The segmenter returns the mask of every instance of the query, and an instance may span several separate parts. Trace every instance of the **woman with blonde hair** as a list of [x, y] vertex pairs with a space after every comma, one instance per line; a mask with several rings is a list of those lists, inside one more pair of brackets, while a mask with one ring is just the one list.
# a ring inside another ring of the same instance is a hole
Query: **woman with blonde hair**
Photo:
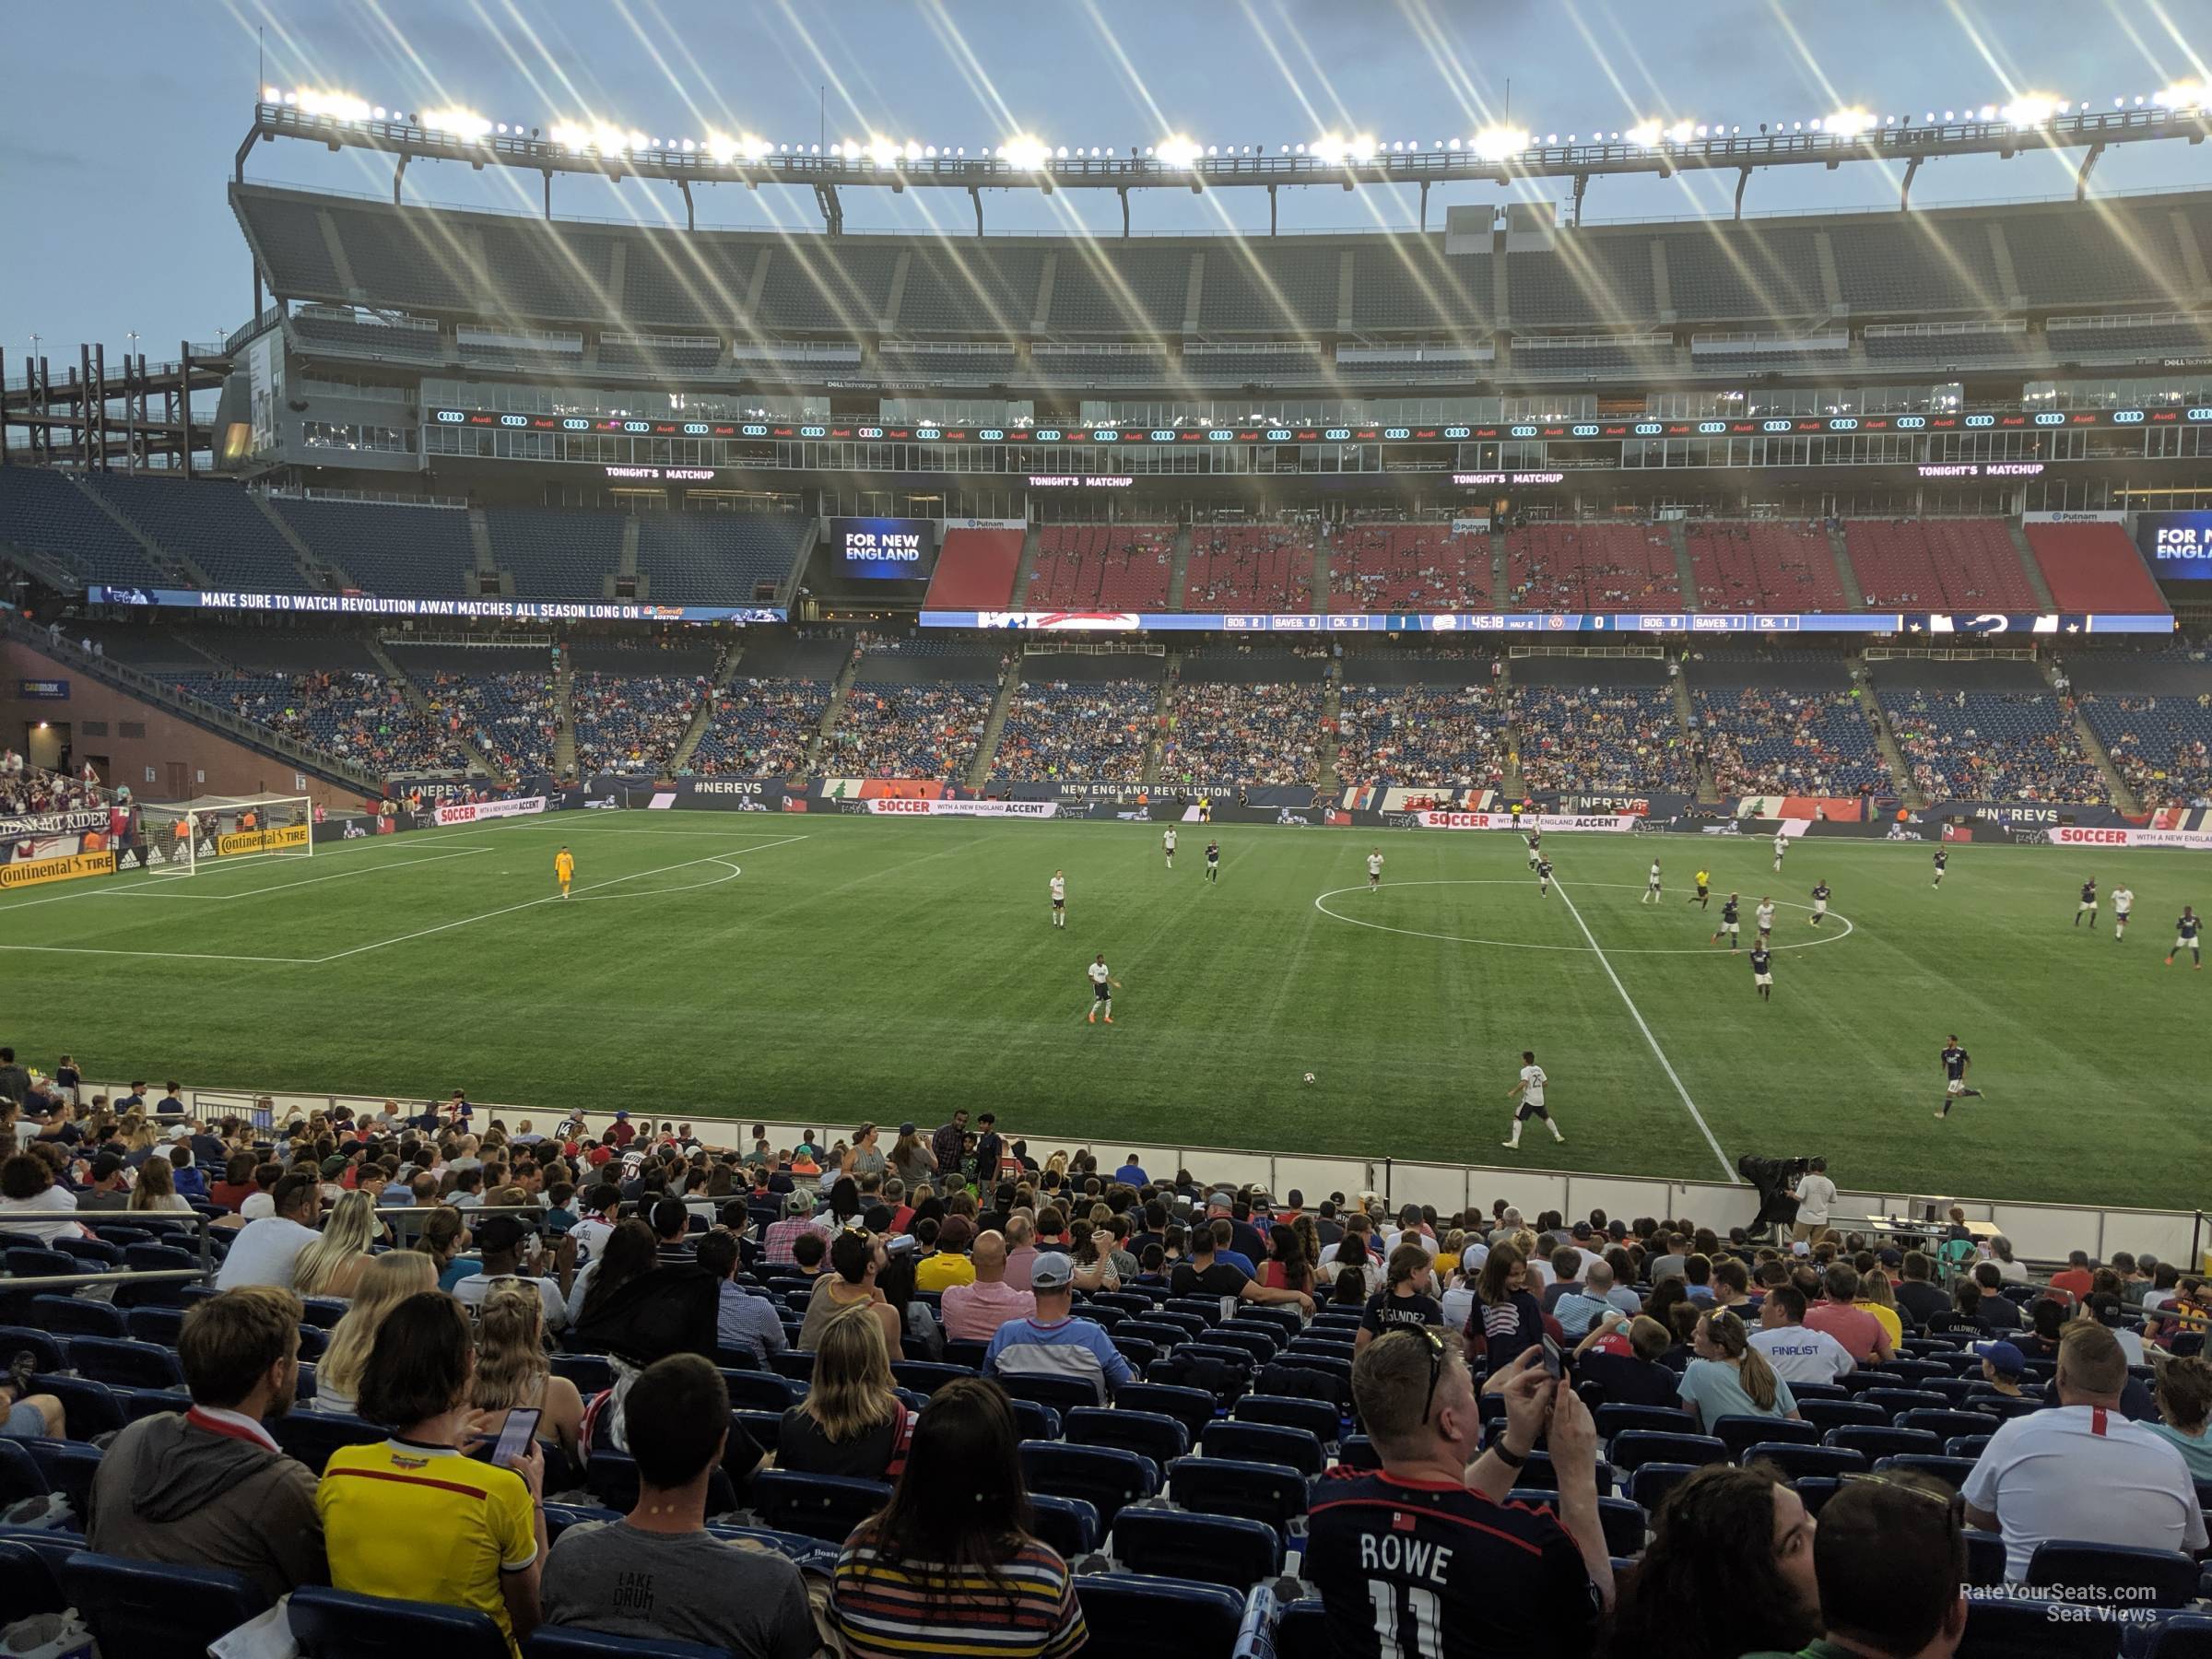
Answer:
[[1788, 1383], [1778, 1377], [1764, 1356], [1749, 1347], [1747, 1330], [1739, 1315], [1723, 1311], [1707, 1313], [1698, 1320], [1693, 1337], [1694, 1358], [1687, 1365], [1677, 1392], [1682, 1404], [1699, 1418], [1701, 1432], [1712, 1433], [1712, 1425], [1725, 1416], [1751, 1416], [1799, 1420], [1799, 1414]]
[[175, 1191], [172, 1167], [167, 1159], [158, 1154], [147, 1159], [130, 1194], [127, 1208], [132, 1211], [179, 1212], [191, 1213], [191, 1205]]
[[786, 1410], [777, 1442], [778, 1468], [855, 1478], [895, 1481], [902, 1467], [912, 1418], [897, 1394], [881, 1324], [865, 1309], [855, 1305], [830, 1317], [818, 1335], [812, 1380], [804, 1402]]
[[360, 1273], [347, 1310], [332, 1332], [328, 1346], [315, 1369], [315, 1395], [300, 1403], [319, 1412], [353, 1414], [362, 1374], [378, 1329], [390, 1311], [413, 1296], [435, 1288], [438, 1270], [434, 1258], [420, 1251], [396, 1251], [373, 1258]]
[[536, 1409], [541, 1413], [535, 1432], [547, 1455], [549, 1482], [559, 1490], [580, 1478], [579, 1445], [584, 1407], [579, 1390], [570, 1379], [552, 1375], [544, 1343], [544, 1303], [535, 1288], [519, 1280], [495, 1284], [477, 1311], [477, 1361], [468, 1396], [477, 1433], [496, 1437], [512, 1409]]
[[301, 1251], [294, 1266], [294, 1290], [300, 1295], [349, 1299], [370, 1257], [371, 1245], [379, 1231], [374, 1202], [370, 1193], [357, 1190], [343, 1196], [325, 1220], [320, 1239]]

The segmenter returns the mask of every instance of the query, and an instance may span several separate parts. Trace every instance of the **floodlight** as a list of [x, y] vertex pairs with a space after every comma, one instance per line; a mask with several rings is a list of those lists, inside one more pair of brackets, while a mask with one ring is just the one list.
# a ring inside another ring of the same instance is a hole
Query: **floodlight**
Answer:
[[1180, 134], [1162, 138], [1154, 147], [1156, 158], [1164, 166], [1177, 170], [1192, 167], [1199, 159], [1200, 150], [1198, 144]]
[[424, 112], [419, 124], [425, 128], [459, 137], [480, 140], [490, 134], [492, 124], [487, 119], [465, 108], [454, 107]]

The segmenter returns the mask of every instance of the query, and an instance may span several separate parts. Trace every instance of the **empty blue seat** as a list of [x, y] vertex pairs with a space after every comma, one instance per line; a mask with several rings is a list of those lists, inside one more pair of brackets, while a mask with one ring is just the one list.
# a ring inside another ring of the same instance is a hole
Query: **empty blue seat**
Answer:
[[794, 1382], [804, 1384], [811, 1380], [814, 1359], [812, 1351], [792, 1348], [768, 1356], [771, 1370], [776, 1374]]
[[[606, 1508], [625, 1514], [634, 1508], [640, 1497], [640, 1481], [634, 1459], [624, 1453], [604, 1448], [592, 1453], [585, 1472], [585, 1487]], [[735, 1491], [725, 1472], [718, 1468], [710, 1476], [707, 1498], [707, 1513], [724, 1513], [737, 1506]]]
[[71, 1604], [56, 1569], [47, 1555], [28, 1540], [0, 1533], [0, 1627], [41, 1615], [64, 1613]]
[[1335, 1405], [1329, 1401], [1278, 1394], [1248, 1394], [1238, 1400], [1230, 1415], [1235, 1421], [1275, 1425], [1306, 1430], [1325, 1446], [1342, 1437], [1342, 1421]]
[[1382, 1460], [1371, 1439], [1363, 1434], [1351, 1434], [1345, 1437], [1339, 1444], [1339, 1462], [1346, 1466], [1365, 1470], [1373, 1470], [1382, 1468]]
[[727, 1659], [726, 1648], [682, 1642], [646, 1640], [630, 1636], [617, 1636], [586, 1630], [544, 1626], [521, 1645], [524, 1659]]
[[2095, 1542], [2049, 1541], [2038, 1546], [2030, 1559], [2025, 1582], [2030, 1588], [2061, 1590], [2076, 1604], [2132, 1608], [2183, 1608], [2195, 1599], [2198, 1592], [2198, 1568], [2192, 1557], [2181, 1552]]
[[1256, 1367], [1275, 1359], [1283, 1342], [1279, 1334], [1270, 1329], [1257, 1327], [1242, 1328], [1237, 1321], [1230, 1321], [1212, 1327], [1207, 1334], [1207, 1340], [1215, 1344], [1233, 1347], [1244, 1352]]
[[71, 1256], [81, 1266], [90, 1271], [123, 1266], [124, 1260], [124, 1249], [121, 1244], [100, 1239], [60, 1237], [53, 1240], [48, 1247]]
[[1151, 1458], [1117, 1447], [1024, 1441], [1019, 1448], [1026, 1482], [1034, 1492], [1085, 1500], [1095, 1508], [1101, 1526], [1111, 1532], [1119, 1512], [1126, 1505], [1155, 1496], [1159, 1491], [1159, 1471]]
[[1696, 1471], [1699, 1465], [1665, 1463], [1647, 1463], [1630, 1474], [1626, 1488], [1628, 1497], [1647, 1514], [1655, 1514], [1659, 1507], [1673, 1490]]
[[973, 1373], [980, 1373], [987, 1347], [986, 1343], [971, 1340], [948, 1339], [945, 1344], [945, 1363], [960, 1367]]
[[1284, 1341], [1297, 1337], [1307, 1328], [1299, 1311], [1292, 1306], [1278, 1304], [1242, 1304], [1229, 1323], [1231, 1327], [1247, 1324], [1267, 1327]]
[[302, 1324], [326, 1330], [335, 1328], [347, 1311], [349, 1304], [344, 1298], [312, 1296], [301, 1298]]
[[586, 1400], [613, 1385], [614, 1378], [611, 1362], [604, 1356], [578, 1354], [554, 1354], [549, 1361], [553, 1374], [569, 1379]]
[[1203, 1513], [1246, 1516], [1287, 1533], [1290, 1521], [1305, 1514], [1308, 1494], [1304, 1479], [1294, 1467], [1280, 1465], [1187, 1455], [1169, 1466], [1168, 1493], [1175, 1502]]
[[2080, 1621], [2084, 1609], [2061, 1602], [2029, 1596], [1976, 1598], [1970, 1606], [1965, 1633], [1954, 1659], [2119, 1659], [2125, 1627], [2114, 1620]]
[[[32, 1299], [31, 1315], [38, 1326], [60, 1337], [83, 1335], [115, 1338], [128, 1337], [128, 1328], [124, 1312], [109, 1304], [55, 1293], [42, 1293]], [[10, 1272], [15, 1274], [14, 1258], [22, 1253], [9, 1252]], [[58, 1271], [75, 1271], [74, 1265], [67, 1265]]]
[[386, 1438], [386, 1430], [358, 1417], [316, 1411], [293, 1411], [272, 1420], [269, 1430], [284, 1451], [321, 1476], [333, 1452], [343, 1447], [374, 1443]]
[[143, 1655], [147, 1659], [200, 1659], [213, 1641], [269, 1608], [271, 1599], [258, 1584], [241, 1573], [214, 1568], [166, 1565], [81, 1551], [68, 1559], [63, 1569], [64, 1584], [104, 1653]]
[[30, 1453], [51, 1491], [64, 1494], [80, 1526], [88, 1522], [92, 1484], [102, 1458], [100, 1448], [75, 1441], [29, 1440], [18, 1442]]
[[1878, 1406], [1891, 1421], [1907, 1411], [1925, 1409], [1947, 1410], [1948, 1402], [1943, 1394], [1928, 1390], [1902, 1389], [1892, 1387], [1865, 1389], [1853, 1395], [1855, 1399]]
[[[1596, 1429], [1601, 1441], [1610, 1441], [1615, 1435], [1629, 1430], [1695, 1434], [1699, 1431], [1696, 1417], [1688, 1411], [1662, 1406], [1605, 1402], [1594, 1408]], [[1714, 1432], [1725, 1439], [1724, 1425], [1733, 1419], [1724, 1418], [1714, 1425]]]
[[180, 1337], [184, 1310], [171, 1307], [141, 1306], [130, 1309], [126, 1315], [127, 1333], [133, 1340], [158, 1344], [174, 1348]]
[[764, 1523], [779, 1530], [798, 1533], [833, 1542], [842, 1542], [858, 1524], [882, 1508], [891, 1490], [887, 1483], [769, 1469], [754, 1477], [752, 1502]]
[[127, 1421], [113, 1391], [103, 1383], [71, 1376], [35, 1374], [30, 1384], [31, 1392], [49, 1394], [58, 1398], [64, 1406], [66, 1436], [73, 1441], [88, 1441], [120, 1430]]
[[1202, 1514], [1163, 1507], [1137, 1506], [1124, 1509], [1112, 1525], [1113, 1559], [1134, 1572], [1200, 1580], [1241, 1593], [1252, 1585], [1281, 1575], [1285, 1544], [1280, 1534], [1268, 1524], [1244, 1517]]
[[1097, 1510], [1085, 1500], [1032, 1493], [1030, 1500], [1036, 1535], [1071, 1564], [1097, 1549], [1101, 1529]]
[[1217, 1414], [1214, 1397], [1203, 1390], [1171, 1384], [1133, 1382], [1117, 1391], [1114, 1405], [1119, 1409], [1158, 1412], [1173, 1418], [1183, 1424], [1194, 1442]]
[[2183, 1614], [2160, 1622], [2154, 1630], [2142, 1652], [2142, 1659], [2212, 1659], [2212, 1616], [2202, 1614]]
[[1249, 1421], [1219, 1420], [1208, 1425], [1202, 1434], [1200, 1450], [1206, 1456], [1287, 1465], [1309, 1478], [1320, 1474], [1326, 1464], [1322, 1442], [1307, 1430]]
[[895, 1380], [900, 1386], [912, 1389], [925, 1396], [930, 1395], [947, 1382], [973, 1376], [975, 1372], [964, 1367], [925, 1360], [899, 1359], [891, 1361], [890, 1368]]
[[1947, 1456], [1978, 1459], [1988, 1444], [1992, 1437], [1988, 1432], [1972, 1435], [1955, 1437], [1945, 1441], [1944, 1452]]
[[17, 1278], [64, 1276], [86, 1271], [74, 1257], [65, 1253], [41, 1245], [25, 1245], [9, 1246], [0, 1258], [8, 1277]]
[[1317, 1596], [1306, 1596], [1280, 1606], [1275, 1629], [1275, 1659], [1334, 1659], [1335, 1652], [1329, 1634], [1324, 1603]]
[[781, 1413], [803, 1399], [806, 1390], [787, 1378], [771, 1372], [725, 1372], [724, 1376], [732, 1406]]
[[1202, 1326], [1209, 1328], [1221, 1323], [1222, 1315], [1221, 1299], [1217, 1297], [1171, 1297], [1164, 1305], [1161, 1311], [1187, 1315], [1197, 1320]]
[[1747, 1415], [1731, 1415], [1719, 1418], [1712, 1426], [1712, 1433], [1727, 1446], [1730, 1455], [1740, 1462], [1748, 1446], [1764, 1442], [1798, 1443], [1812, 1445], [1820, 1444], [1822, 1430], [1813, 1423]]
[[1017, 1400], [1027, 1400], [1060, 1412], [1103, 1404], [1098, 1387], [1079, 1378], [1018, 1372], [1010, 1374], [1000, 1372], [994, 1378], [1010, 1397]]
[[0, 1510], [25, 1499], [45, 1497], [53, 1489], [38, 1462], [26, 1444], [15, 1439], [0, 1436]]
[[511, 1659], [508, 1641], [493, 1619], [481, 1612], [427, 1603], [388, 1600], [324, 1587], [302, 1587], [293, 1593], [288, 1614], [292, 1634], [306, 1659], [423, 1659], [424, 1654], [436, 1654], [439, 1659]]
[[94, 1336], [76, 1336], [68, 1343], [72, 1366], [86, 1379], [123, 1387], [162, 1389], [182, 1387], [185, 1380], [176, 1351], [149, 1342]]
[[1685, 1434], [1631, 1429], [1616, 1435], [1606, 1449], [1606, 1461], [1620, 1470], [1632, 1470], [1644, 1462], [1687, 1463], [1693, 1465], [1731, 1461], [1731, 1451], [1726, 1442], [1715, 1435]]
[[1941, 1440], [1926, 1430], [1906, 1430], [1888, 1426], [1845, 1425], [1828, 1431], [1821, 1443], [1857, 1452], [1870, 1460], [1908, 1454], [1940, 1455]]
[[[1598, 1500], [1600, 1519], [1609, 1556], [1632, 1557], [1642, 1551], [1647, 1524], [1646, 1510], [1639, 1500], [1623, 1497], [1603, 1497]], [[1560, 1498], [1555, 1490], [1515, 1488], [1509, 1495], [1509, 1500], [1557, 1513]], [[1677, 1468], [1689, 1473], [1694, 1466], [1678, 1465], [1646, 1465], [1644, 1468]]]
[[622, 1517], [621, 1512], [609, 1508], [548, 1502], [542, 1506], [547, 1524], [548, 1542], [556, 1541], [561, 1533], [571, 1526], [585, 1523], [619, 1521]]
[[1792, 1482], [1805, 1477], [1839, 1477], [1842, 1474], [1866, 1472], [1870, 1460], [1862, 1453], [1846, 1448], [1825, 1445], [1811, 1446], [1777, 1442], [1760, 1442], [1747, 1449], [1741, 1460], [1746, 1464], [1763, 1461], [1772, 1464]]
[[1182, 1424], [1173, 1418], [1159, 1413], [1091, 1406], [1077, 1408], [1064, 1415], [1063, 1432], [1068, 1443], [1117, 1448], [1151, 1459], [1156, 1465], [1163, 1465], [1190, 1451], [1190, 1435]]
[[1874, 1465], [1877, 1472], [1894, 1469], [1914, 1471], [1927, 1475], [1957, 1489], [1961, 1489], [1975, 1465], [1975, 1459], [1923, 1453], [1905, 1453], [1878, 1458]]
[[1904, 1412], [1894, 1422], [1898, 1429], [1930, 1431], [1945, 1441], [1959, 1436], [1985, 1435], [1990, 1432], [1990, 1426], [1984, 1415], [1974, 1411], [1928, 1408]]
[[32, 1358], [34, 1371], [53, 1373], [66, 1369], [65, 1350], [60, 1341], [45, 1330], [21, 1325], [0, 1325], [0, 1371], [4, 1371], [18, 1354], [28, 1353]]
[[1055, 1441], [1061, 1437], [1062, 1418], [1055, 1408], [1030, 1399], [1012, 1397], [1009, 1401], [1020, 1437], [1025, 1440]]
[[1163, 1632], [1173, 1632], [1172, 1647], [1179, 1659], [1230, 1659], [1236, 1649], [1245, 1607], [1245, 1597], [1220, 1586], [1152, 1575], [1113, 1573], [1088, 1575], [1077, 1579], [1077, 1590], [1092, 1645], [1101, 1653], [1141, 1651], [1160, 1646]]

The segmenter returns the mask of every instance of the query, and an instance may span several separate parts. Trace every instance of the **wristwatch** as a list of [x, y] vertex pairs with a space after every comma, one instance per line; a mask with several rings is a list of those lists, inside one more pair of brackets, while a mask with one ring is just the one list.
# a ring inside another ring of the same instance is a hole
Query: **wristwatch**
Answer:
[[1487, 1448], [1489, 1453], [1497, 1457], [1510, 1469], [1519, 1469], [1527, 1464], [1527, 1453], [1515, 1453], [1507, 1445], [1502, 1432], [1492, 1440]]

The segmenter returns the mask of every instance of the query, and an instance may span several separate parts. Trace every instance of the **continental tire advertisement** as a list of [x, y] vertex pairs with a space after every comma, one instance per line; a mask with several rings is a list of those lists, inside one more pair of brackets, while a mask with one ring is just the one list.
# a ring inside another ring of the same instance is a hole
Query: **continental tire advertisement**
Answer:
[[112, 874], [116, 857], [111, 850], [96, 853], [80, 853], [63, 856], [0, 864], [0, 890]]
[[269, 829], [231, 833], [218, 837], [217, 851], [218, 856], [231, 856], [309, 845], [312, 829], [304, 823]]

